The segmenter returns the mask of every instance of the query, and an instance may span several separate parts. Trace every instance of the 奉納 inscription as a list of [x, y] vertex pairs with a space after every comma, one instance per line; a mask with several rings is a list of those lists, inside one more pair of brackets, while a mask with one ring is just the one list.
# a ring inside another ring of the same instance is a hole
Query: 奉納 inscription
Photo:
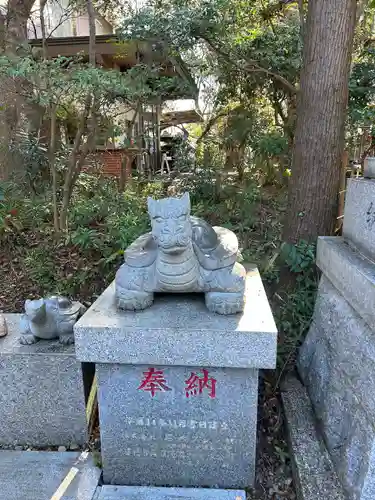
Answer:
[[[216, 388], [217, 380], [209, 374], [208, 370], [204, 368], [197, 372], [191, 372], [190, 376], [185, 381], [185, 387], [184, 389], [186, 398], [202, 395], [206, 390], [209, 398], [214, 399], [216, 398]], [[147, 371], [143, 372], [143, 377], [141, 383], [138, 387], [138, 390], [149, 392], [152, 397], [155, 397], [158, 392], [164, 392], [171, 391], [171, 389], [167, 384], [167, 380], [163, 369], [157, 369], [153, 367], [149, 367]]]

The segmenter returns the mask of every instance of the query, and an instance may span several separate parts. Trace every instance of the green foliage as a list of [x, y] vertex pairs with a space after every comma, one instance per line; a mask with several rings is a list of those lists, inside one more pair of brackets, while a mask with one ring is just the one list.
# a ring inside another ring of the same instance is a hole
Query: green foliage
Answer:
[[302, 273], [306, 270], [311, 268], [314, 264], [315, 258], [315, 245], [302, 240], [295, 245], [283, 243], [282, 252], [284, 258], [287, 265], [293, 273]]
[[37, 283], [42, 287], [46, 294], [55, 292], [56, 286], [56, 268], [53, 259], [53, 255], [50, 249], [43, 246], [39, 246], [34, 248], [29, 249], [24, 259], [25, 269], [31, 280]]
[[19, 130], [15, 139], [9, 146], [10, 151], [15, 155], [17, 155], [19, 160], [24, 167], [23, 176], [22, 180], [26, 182], [26, 185], [36, 193], [38, 192], [42, 183], [43, 176], [48, 170], [48, 150], [46, 145], [42, 142], [41, 138], [34, 134], [28, 133], [22, 130]]
[[315, 301], [318, 282], [318, 275], [315, 263], [315, 245], [300, 240], [296, 245], [288, 245], [284, 244], [281, 249], [281, 256], [287, 267], [295, 276], [295, 282], [290, 284], [289, 287], [284, 287], [277, 295], [275, 303], [276, 321], [280, 334], [280, 339], [278, 353], [278, 360], [279, 368], [283, 371], [288, 365], [293, 363], [297, 349], [303, 340], [311, 322]]
[[349, 85], [349, 121], [352, 126], [359, 126], [367, 122], [375, 126], [375, 109], [374, 105], [375, 91], [375, 49], [367, 47], [357, 59], [352, 70]]

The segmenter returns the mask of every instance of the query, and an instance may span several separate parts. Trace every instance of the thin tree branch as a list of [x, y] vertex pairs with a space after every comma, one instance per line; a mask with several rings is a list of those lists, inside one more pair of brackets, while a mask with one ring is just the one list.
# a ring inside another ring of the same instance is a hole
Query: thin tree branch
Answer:
[[287, 79], [280, 75], [260, 66], [256, 61], [247, 59], [244, 60], [244, 64], [239, 61], [236, 61], [228, 54], [222, 49], [217, 47], [213, 43], [209, 38], [202, 34], [201, 37], [216, 54], [225, 59], [227, 63], [231, 65], [241, 71], [250, 72], [258, 72], [263, 73], [270, 77], [274, 80], [279, 82], [284, 88], [288, 93], [295, 94], [298, 92], [297, 88], [291, 83]]

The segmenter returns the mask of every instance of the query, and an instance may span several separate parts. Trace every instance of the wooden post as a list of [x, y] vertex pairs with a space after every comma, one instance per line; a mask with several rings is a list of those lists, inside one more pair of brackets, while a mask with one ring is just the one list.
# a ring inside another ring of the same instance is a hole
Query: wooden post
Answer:
[[338, 210], [337, 223], [335, 232], [336, 234], [340, 232], [343, 224], [344, 210], [345, 203], [346, 181], [346, 177], [348, 166], [349, 157], [348, 155], [348, 151], [345, 150], [343, 154], [342, 161], [342, 166], [340, 176], [339, 194], [338, 201]]

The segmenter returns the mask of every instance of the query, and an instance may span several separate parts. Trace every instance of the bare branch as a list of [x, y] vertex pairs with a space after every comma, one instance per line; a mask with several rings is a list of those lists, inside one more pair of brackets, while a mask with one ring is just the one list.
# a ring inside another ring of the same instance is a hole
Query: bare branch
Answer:
[[216, 54], [225, 59], [227, 63], [231, 65], [241, 71], [249, 72], [258, 72], [263, 73], [270, 77], [274, 80], [279, 82], [288, 93], [295, 94], [298, 92], [296, 87], [285, 78], [283, 76], [276, 73], [260, 66], [255, 60], [245, 59], [243, 63], [237, 61], [222, 49], [214, 45], [214, 44], [209, 38], [202, 34], [201, 37]]

